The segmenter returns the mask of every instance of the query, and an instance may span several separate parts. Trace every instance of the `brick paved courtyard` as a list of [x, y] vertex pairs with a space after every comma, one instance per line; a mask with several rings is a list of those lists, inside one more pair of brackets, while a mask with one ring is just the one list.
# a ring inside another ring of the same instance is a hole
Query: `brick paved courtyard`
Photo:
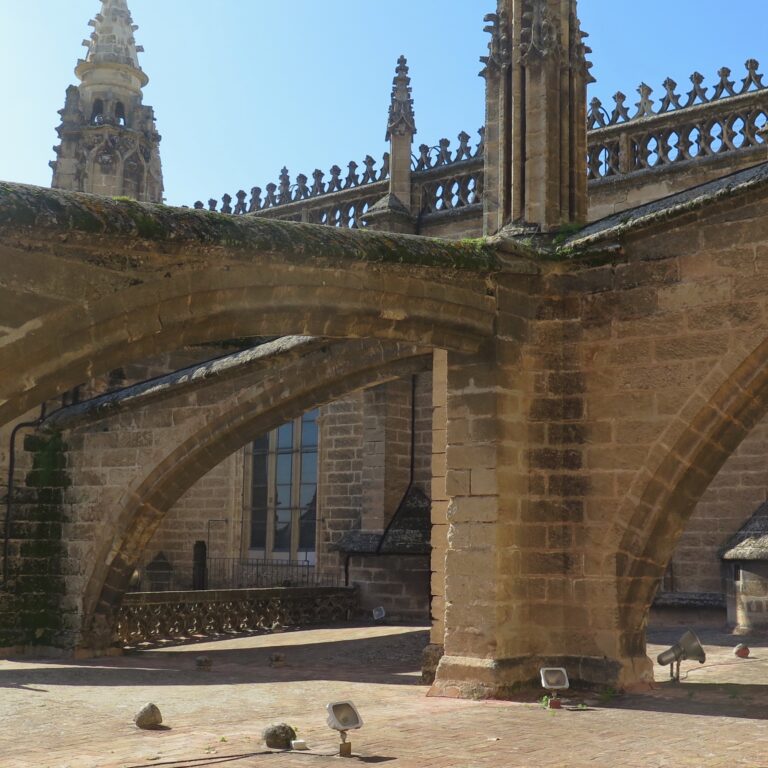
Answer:
[[[661, 684], [650, 694], [618, 697], [606, 692], [579, 707], [550, 712], [533, 703], [479, 702], [426, 698], [417, 673], [420, 649], [427, 639], [421, 628], [380, 626], [363, 628], [333, 628], [255, 636], [144, 652], [120, 658], [74, 662], [0, 661], [0, 768], [98, 768], [243, 766], [316, 767], [338, 765], [336, 737], [325, 725], [324, 705], [332, 699], [351, 698], [366, 722], [363, 730], [352, 734], [357, 763], [391, 763], [394, 768], [522, 766], [634, 766], [644, 768], [663, 766], [768, 766], [768, 639], [752, 640], [753, 658], [739, 661], [731, 652], [737, 639], [713, 630], [700, 630], [708, 654], [707, 665], [683, 664], [690, 675], [679, 687]], [[264, 726], [282, 720], [294, 725], [311, 746], [311, 753], [266, 753], [259, 737]], [[161, 707], [167, 731], [139, 731], [132, 723], [132, 715], [149, 700]], [[679, 628], [651, 632], [653, 657], [680, 635]], [[276, 650], [286, 652], [286, 667], [270, 669], [268, 656]], [[210, 672], [196, 670], [195, 658], [203, 652], [214, 661]], [[657, 679], [663, 682], [667, 671], [657, 669]]]

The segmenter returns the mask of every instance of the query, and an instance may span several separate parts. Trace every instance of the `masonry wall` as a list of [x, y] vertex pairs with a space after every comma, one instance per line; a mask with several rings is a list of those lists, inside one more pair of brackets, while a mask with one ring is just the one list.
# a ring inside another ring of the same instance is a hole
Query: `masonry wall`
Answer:
[[343, 560], [339, 553], [331, 550], [338, 543], [345, 532], [359, 526], [363, 494], [362, 480], [363, 464], [363, 393], [358, 392], [326, 406], [320, 414], [319, 425], [318, 529], [317, 552], [318, 572], [338, 576], [343, 565]]
[[665, 591], [678, 592], [726, 594], [726, 586], [722, 578], [719, 552], [765, 500], [768, 494], [768, 419], [763, 419], [752, 431], [726, 462], [700, 500], [679, 541], [663, 585]]
[[[166, 515], [160, 527], [147, 546], [142, 561], [143, 571], [161, 552], [174, 568], [172, 576], [173, 585], [180, 589], [192, 589], [193, 553], [196, 542], [205, 542], [208, 558], [224, 559], [235, 558], [241, 555], [247, 533], [244, 527], [243, 487], [244, 451], [236, 452], [206, 475], [184, 494]], [[145, 590], [150, 589], [149, 579], [144, 577], [140, 587]], [[219, 563], [218, 568], [223, 569], [224, 563]]]
[[349, 573], [350, 582], [358, 586], [360, 609], [369, 619], [374, 608], [384, 607], [388, 620], [427, 623], [430, 613], [430, 557], [425, 555], [356, 555], [350, 559]]

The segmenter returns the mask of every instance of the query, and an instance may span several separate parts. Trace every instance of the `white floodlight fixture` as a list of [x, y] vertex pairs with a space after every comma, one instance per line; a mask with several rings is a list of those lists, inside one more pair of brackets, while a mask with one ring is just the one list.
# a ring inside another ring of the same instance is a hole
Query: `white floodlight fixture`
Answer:
[[363, 721], [355, 705], [350, 701], [331, 702], [327, 706], [327, 723], [330, 728], [339, 732], [341, 739], [340, 750], [339, 754], [343, 757], [351, 757], [351, 743], [347, 742], [347, 731], [359, 729], [363, 726]]
[[548, 703], [549, 708], [560, 708], [560, 702], [558, 696], [558, 691], [567, 690], [570, 686], [568, 676], [565, 668], [559, 667], [553, 667], [549, 668], [540, 668], [540, 674], [542, 687], [553, 694]]
[[683, 660], [694, 660], [704, 665], [706, 658], [706, 653], [697, 635], [691, 630], [687, 630], [680, 638], [678, 642], [658, 655], [657, 662], [662, 666], [670, 665], [670, 679], [675, 682], [680, 682], [680, 665]]

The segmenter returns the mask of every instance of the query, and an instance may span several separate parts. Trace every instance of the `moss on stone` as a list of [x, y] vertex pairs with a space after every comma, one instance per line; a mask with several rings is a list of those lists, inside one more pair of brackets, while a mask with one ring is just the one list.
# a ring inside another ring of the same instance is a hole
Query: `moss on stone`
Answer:
[[64, 493], [70, 482], [66, 469], [66, 445], [59, 431], [29, 435], [24, 442], [24, 449], [32, 454], [32, 467], [26, 478], [26, 491], [16, 506], [14, 528], [18, 554], [14, 559], [10, 570], [13, 593], [5, 592], [5, 602], [13, 608], [10, 612], [0, 611], [0, 640], [9, 645], [56, 645], [63, 629], [62, 613], [60, 602], [66, 586], [62, 571], [64, 548], [62, 540], [62, 524], [65, 520]]
[[13, 228], [34, 226], [38, 229], [64, 234], [70, 231], [156, 241], [172, 240], [179, 245], [218, 245], [234, 250], [267, 253], [288, 257], [304, 256], [308, 259], [336, 259], [381, 264], [393, 264], [444, 268], [487, 273], [500, 268], [494, 247], [482, 239], [456, 242], [388, 233], [361, 231], [281, 221], [264, 217], [227, 215], [216, 212], [173, 208], [161, 205], [4, 183], [0, 183], [0, 226]]

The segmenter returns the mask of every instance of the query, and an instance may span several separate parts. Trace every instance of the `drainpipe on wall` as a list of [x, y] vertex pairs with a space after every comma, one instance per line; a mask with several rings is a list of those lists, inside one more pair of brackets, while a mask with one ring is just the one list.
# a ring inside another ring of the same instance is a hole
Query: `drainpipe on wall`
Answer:
[[10, 529], [13, 518], [13, 504], [14, 478], [16, 454], [16, 437], [22, 429], [39, 427], [46, 416], [46, 404], [42, 403], [40, 415], [37, 420], [18, 423], [12, 430], [10, 438], [8, 475], [6, 509], [4, 527], [2, 583], [4, 585], [8, 583], [9, 567]]

